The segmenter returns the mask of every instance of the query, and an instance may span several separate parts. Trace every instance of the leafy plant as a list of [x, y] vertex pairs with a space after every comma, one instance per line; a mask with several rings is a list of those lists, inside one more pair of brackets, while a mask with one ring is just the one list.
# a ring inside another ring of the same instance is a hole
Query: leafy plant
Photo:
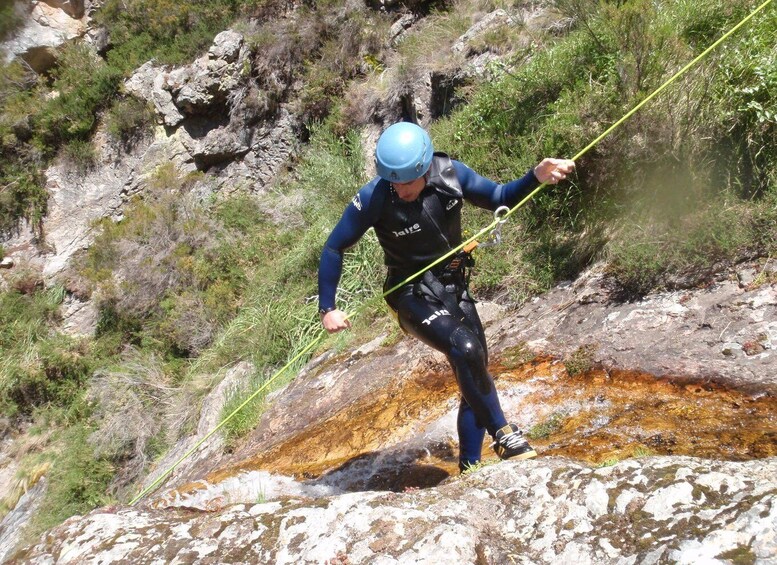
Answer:
[[149, 131], [153, 125], [155, 116], [153, 109], [147, 103], [132, 96], [116, 100], [106, 114], [106, 129], [111, 136], [126, 147], [130, 147]]
[[562, 428], [567, 414], [560, 412], [553, 412], [542, 422], [535, 425], [526, 433], [527, 437], [534, 440], [539, 440], [547, 438]]
[[120, 71], [104, 62], [87, 46], [81, 43], [75, 43], [64, 48], [59, 55], [58, 63], [52, 73], [54, 79], [52, 87], [59, 94], [49, 100], [34, 117], [35, 130], [34, 141], [42, 147], [54, 147], [58, 144], [76, 140], [84, 141], [89, 137], [95, 127], [98, 111], [106, 107], [117, 88], [121, 77]]
[[25, 294], [14, 292], [0, 293], [0, 388], [0, 403], [4, 413], [12, 416], [21, 413], [30, 414], [36, 406], [51, 404], [66, 406], [72, 403], [81, 393], [83, 384], [88, 377], [92, 367], [89, 357], [79, 341], [53, 332], [51, 327], [56, 319], [56, 311], [64, 296], [64, 290], [61, 286], [45, 290], [40, 290]]
[[12, 35], [14, 31], [18, 28], [23, 21], [23, 19], [17, 8], [17, 3], [13, 0], [2, 0], [0, 3], [0, 41], [4, 41]]
[[590, 344], [586, 345], [582, 345], [577, 349], [568, 357], [564, 359], [564, 364], [570, 376], [574, 376], [591, 370], [594, 365], [594, 355], [598, 348], [598, 346], [594, 344]]
[[114, 472], [113, 466], [104, 459], [95, 457], [94, 450], [87, 440], [92, 430], [85, 424], [79, 424], [71, 427], [62, 433], [60, 441], [61, 453], [53, 462], [48, 475], [49, 485], [39, 511], [35, 514], [35, 526], [37, 530], [42, 531], [58, 524], [67, 518], [76, 514], [82, 514], [98, 506], [107, 504], [111, 499], [106, 491]]

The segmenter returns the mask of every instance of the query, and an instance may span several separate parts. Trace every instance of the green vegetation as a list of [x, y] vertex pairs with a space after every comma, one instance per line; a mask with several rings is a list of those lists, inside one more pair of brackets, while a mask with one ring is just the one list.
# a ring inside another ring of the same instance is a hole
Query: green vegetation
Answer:
[[214, 36], [228, 27], [238, 14], [242, 2], [235, 0], [207, 0], [189, 3], [181, 3], [170, 0], [108, 0], [96, 14], [96, 21], [107, 28], [111, 38], [112, 47], [107, 56], [110, 65], [125, 72], [133, 70], [152, 58], [162, 63], [177, 64], [188, 62], [209, 47]]
[[143, 134], [151, 128], [154, 122], [154, 111], [148, 104], [130, 96], [117, 99], [106, 114], [106, 129], [111, 136], [128, 148], [141, 138]]
[[30, 273], [16, 280], [14, 290], [0, 294], [0, 411], [6, 418], [33, 420], [36, 424], [27, 443], [32, 447], [20, 450], [21, 467], [17, 489], [7, 494], [0, 504], [0, 516], [10, 510], [24, 491], [46, 472], [50, 481], [39, 517], [41, 522], [36, 531], [52, 526], [73, 514], [84, 512], [107, 500], [106, 489], [113, 476], [113, 469], [109, 462], [95, 456], [93, 447], [86, 441], [91, 410], [86, 388], [96, 366], [109, 360], [115, 351], [115, 344], [71, 338], [56, 332], [57, 312], [65, 294], [65, 289], [59, 285], [43, 291]]
[[525, 342], [521, 342], [516, 345], [505, 349], [502, 353], [501, 358], [501, 362], [509, 369], [514, 369], [519, 367], [532, 361], [535, 357], [534, 353], [530, 350]]
[[[257, 284], [247, 291], [245, 306], [220, 335], [213, 348], [201, 357], [199, 365], [218, 367], [235, 359], [249, 358], [257, 367], [269, 367], [260, 375], [256, 375], [250, 388], [235, 391], [224, 410], [224, 414], [229, 413], [271, 376], [284, 361], [293, 357], [321, 332], [317, 311], [317, 270], [321, 246], [357, 187], [363, 184], [363, 157], [358, 136], [353, 133], [342, 139], [333, 134], [331, 122], [314, 128], [310, 146], [298, 167], [299, 180], [283, 190], [301, 192], [306, 203], [299, 209], [301, 229], [294, 227], [277, 240], [262, 242], [263, 253], [254, 263]], [[369, 236], [347, 253], [344, 271], [338, 293], [339, 307], [350, 312], [366, 299], [380, 295], [383, 274], [380, 251], [375, 237]], [[363, 339], [365, 335], [376, 335], [386, 322], [383, 304], [375, 300], [377, 308], [364, 312], [356, 322], [354, 330]], [[239, 436], [254, 425], [262, 410], [262, 395], [253, 401], [240, 416], [225, 426], [228, 436]], [[273, 388], [285, 384], [308, 358], [304, 356]], [[382, 318], [382, 323], [373, 324], [374, 320]]]
[[656, 455], [656, 452], [649, 448], [642, 445], [638, 445], [606, 458], [599, 463], [596, 467], [609, 467], [618, 464], [620, 461], [631, 458], [637, 458], [648, 457]]
[[553, 412], [543, 421], [533, 426], [526, 434], [529, 439], [536, 440], [546, 439], [551, 435], [558, 431], [563, 427], [567, 414], [560, 412]]
[[58, 524], [67, 518], [76, 514], [83, 514], [99, 506], [107, 504], [111, 499], [106, 493], [108, 486], [113, 478], [114, 470], [111, 463], [102, 458], [95, 458], [93, 446], [89, 442], [89, 435], [93, 430], [87, 425], [80, 423], [70, 427], [62, 433], [58, 443], [61, 451], [55, 459], [48, 474], [48, 491], [40, 509], [36, 514], [35, 528], [42, 531]]
[[[64, 296], [64, 288], [57, 286], [45, 291], [30, 290], [30, 295], [15, 291], [0, 294], [0, 396], [0, 411], [7, 416], [29, 413], [36, 407], [47, 404], [63, 406], [71, 404], [80, 394], [91, 368], [83, 344], [56, 333], [53, 329], [57, 309]], [[29, 287], [29, 282], [19, 280], [17, 285]]]
[[[108, 1], [97, 13], [97, 19], [111, 35], [111, 48], [104, 60], [83, 43], [71, 43], [60, 49], [55, 68], [47, 75], [38, 75], [16, 62], [0, 65], [0, 233], [12, 231], [20, 219], [26, 219], [36, 227], [46, 211], [46, 194], [40, 171], [59, 153], [79, 170], [88, 169], [94, 158], [90, 139], [101, 113], [108, 109], [109, 132], [126, 145], [138, 137], [151, 123], [148, 112], [141, 109], [138, 103], [117, 96], [120, 81], [136, 68], [150, 59], [163, 63], [179, 63], [190, 60], [208, 47], [216, 34], [227, 27], [237, 15], [240, 2], [233, 0], [209, 0], [193, 3], [160, 2], [144, 0]], [[5, 1], [0, 6], [0, 37], [9, 33], [15, 24], [13, 7]]]
[[[596, 258], [610, 258], [610, 272], [630, 297], [664, 286], [696, 284], [708, 276], [710, 263], [728, 264], [752, 255], [768, 253], [774, 247], [774, 197], [777, 174], [775, 148], [775, 55], [771, 39], [777, 30], [775, 20], [764, 13], [723, 48], [578, 161], [578, 178], [568, 186], [544, 190], [519, 216], [520, 229], [508, 230], [508, 254], [483, 254], [481, 290], [497, 293], [505, 289], [517, 301], [575, 274]], [[577, 28], [521, 66], [496, 68], [498, 79], [477, 88], [468, 105], [433, 126], [436, 143], [487, 176], [505, 180], [517, 177], [544, 155], [572, 155], [748, 12], [748, 2], [683, 2], [659, 7], [653, 2], [636, 0], [615, 4], [581, 1], [564, 2], [559, 5], [577, 18]], [[744, 225], [726, 222], [739, 213]], [[526, 54], [518, 54], [515, 65], [524, 62]], [[486, 221], [480, 216], [470, 229]], [[712, 227], [726, 226], [722, 233]]]
[[569, 375], [574, 376], [587, 372], [594, 368], [594, 355], [598, 349], [598, 345], [592, 344], [587, 344], [579, 347], [570, 355], [564, 359], [564, 364]]
[[22, 23], [23, 19], [16, 8], [16, 2], [13, 0], [0, 0], [0, 41], [3, 41], [10, 36], [16, 29]]

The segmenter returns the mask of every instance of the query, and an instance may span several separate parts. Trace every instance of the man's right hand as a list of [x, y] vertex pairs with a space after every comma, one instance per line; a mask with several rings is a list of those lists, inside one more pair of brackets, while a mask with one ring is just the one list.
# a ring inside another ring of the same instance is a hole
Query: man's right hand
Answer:
[[338, 332], [351, 327], [351, 324], [347, 317], [346, 313], [338, 309], [335, 309], [323, 315], [321, 319], [324, 327], [330, 334]]

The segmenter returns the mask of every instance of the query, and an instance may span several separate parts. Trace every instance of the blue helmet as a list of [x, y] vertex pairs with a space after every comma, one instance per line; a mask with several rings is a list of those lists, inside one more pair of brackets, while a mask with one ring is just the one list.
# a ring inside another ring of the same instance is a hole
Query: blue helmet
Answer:
[[385, 180], [402, 183], [414, 180], [424, 175], [429, 169], [433, 156], [433, 148], [431, 139], [427, 132], [416, 124], [405, 122], [401, 122], [392, 125], [383, 132], [378, 140], [375, 152], [375, 162], [378, 175]]

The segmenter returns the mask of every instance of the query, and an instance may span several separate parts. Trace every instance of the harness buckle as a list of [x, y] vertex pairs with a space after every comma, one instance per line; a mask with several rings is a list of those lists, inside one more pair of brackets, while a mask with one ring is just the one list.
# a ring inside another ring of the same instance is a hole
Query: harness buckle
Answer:
[[494, 218], [497, 224], [492, 231], [488, 234], [487, 239], [478, 245], [482, 247], [488, 247], [497, 245], [502, 242], [501, 230], [503, 225], [507, 220], [507, 214], [510, 210], [510, 208], [506, 206], [499, 206], [494, 212]]

